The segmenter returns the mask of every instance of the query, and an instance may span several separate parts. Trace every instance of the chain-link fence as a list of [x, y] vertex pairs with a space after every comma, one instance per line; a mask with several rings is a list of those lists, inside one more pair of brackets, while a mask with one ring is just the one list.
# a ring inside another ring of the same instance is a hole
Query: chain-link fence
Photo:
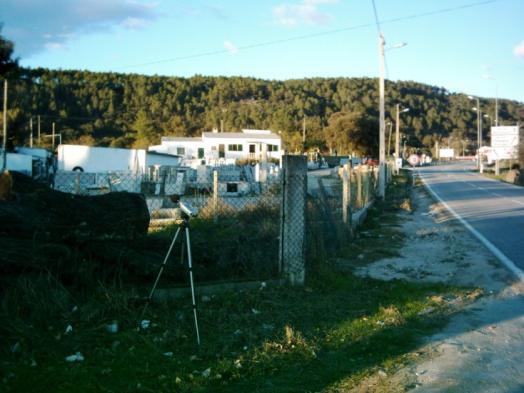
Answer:
[[[186, 167], [153, 167], [147, 174], [137, 175], [127, 172], [116, 172], [100, 174], [77, 172], [56, 172], [53, 183], [55, 189], [79, 195], [97, 195], [120, 191], [143, 193], [150, 215], [149, 239], [146, 245], [148, 252], [157, 250], [158, 256], [165, 251], [180, 221], [181, 215], [179, 204], [172, 196], [177, 195], [184, 204], [192, 206], [198, 213], [190, 222], [192, 249], [196, 275], [204, 280], [263, 279], [283, 276], [292, 282], [300, 283], [304, 281], [306, 262], [332, 255], [350, 244], [354, 214], [374, 200], [379, 170], [375, 167], [359, 166], [352, 168], [348, 165], [308, 173], [305, 156], [284, 156], [282, 166], [266, 163], [251, 165], [200, 166], [195, 169]], [[180, 266], [173, 266], [173, 277], [184, 277]]]
[[[74, 172], [56, 172], [53, 184], [56, 190], [79, 195], [99, 195], [119, 191], [138, 192], [144, 195], [150, 215], [149, 244], [153, 247], [166, 249], [182, 217], [178, 199], [198, 212], [190, 221], [192, 250], [196, 273], [203, 279], [214, 281], [225, 279], [265, 279], [277, 277], [280, 271], [279, 265], [280, 211], [282, 200], [281, 170], [279, 166], [271, 163], [260, 163], [256, 165], [227, 165], [212, 167], [203, 165], [196, 168], [184, 167], [152, 167], [146, 175], [136, 175], [129, 172], [94, 173]], [[183, 276], [177, 266], [169, 266], [175, 280]]]

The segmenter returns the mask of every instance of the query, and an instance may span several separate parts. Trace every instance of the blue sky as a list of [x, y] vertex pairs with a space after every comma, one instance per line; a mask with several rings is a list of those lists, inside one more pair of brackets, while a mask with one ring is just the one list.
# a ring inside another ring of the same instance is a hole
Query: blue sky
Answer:
[[[4, 25], [2, 34], [15, 42], [15, 51], [23, 66], [124, 72], [177, 76], [208, 75], [239, 75], [270, 79], [286, 79], [318, 76], [373, 77], [378, 76], [377, 32], [371, 0], [185, 0], [0, 0], [0, 20]], [[387, 52], [388, 78], [392, 80], [411, 80], [444, 87], [451, 91], [490, 97], [497, 96], [524, 101], [524, 0], [374, 0], [388, 47], [404, 41], [408, 46]]]

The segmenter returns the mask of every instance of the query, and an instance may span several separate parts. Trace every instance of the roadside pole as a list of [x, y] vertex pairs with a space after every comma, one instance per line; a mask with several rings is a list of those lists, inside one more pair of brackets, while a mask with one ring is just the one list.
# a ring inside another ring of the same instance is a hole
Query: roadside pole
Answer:
[[6, 170], [7, 158], [6, 146], [7, 144], [7, 96], [8, 84], [7, 79], [4, 79], [4, 89], [3, 112], [3, 139], [2, 143], [3, 151], [2, 156], [3, 154], [2, 161], [2, 172]]

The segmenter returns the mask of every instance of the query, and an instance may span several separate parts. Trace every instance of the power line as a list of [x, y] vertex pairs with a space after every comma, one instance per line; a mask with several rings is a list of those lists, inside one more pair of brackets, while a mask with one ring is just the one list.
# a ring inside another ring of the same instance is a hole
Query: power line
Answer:
[[[500, 2], [506, 0], [484, 0], [453, 7], [446, 8], [399, 17], [387, 19], [380, 21], [376, 13], [376, 8], [373, 0], [373, 4], [375, 13], [375, 22], [356, 25], [315, 33], [307, 34], [286, 38], [251, 44], [237, 47], [238, 50], [246, 50], [303, 40], [337, 34], [344, 32], [366, 28], [375, 25], [380, 29], [380, 25], [395, 23], [452, 12], [485, 5]], [[146, 66], [159, 64], [193, 59], [229, 53], [229, 49], [221, 49], [213, 51], [205, 52], [192, 55], [181, 56], [124, 66], [112, 68], [115, 70], [120, 70], [134, 68], [138, 68]]]
[[380, 26], [380, 22], [378, 16], [376, 5], [374, 0], [372, 0], [372, 4], [373, 8], [375, 21], [378, 33], [380, 34], [381, 32]]

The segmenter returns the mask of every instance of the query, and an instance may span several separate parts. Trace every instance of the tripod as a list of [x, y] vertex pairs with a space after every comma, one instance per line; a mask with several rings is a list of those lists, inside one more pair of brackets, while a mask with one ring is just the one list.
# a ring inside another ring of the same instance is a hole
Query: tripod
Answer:
[[[187, 250], [187, 255], [190, 284], [195, 327], [196, 331], [197, 344], [200, 345], [200, 339], [197, 314], [192, 266], [192, 259], [190, 238], [189, 229], [189, 221], [190, 217], [186, 214], [183, 214], [183, 219], [182, 224], [178, 227], [165, 257], [161, 265], [155, 281], [141, 315], [140, 321], [141, 321], [147, 308], [151, 302], [155, 291], [170, 255], [174, 247], [175, 243], [181, 232], [185, 232], [185, 243]], [[182, 234], [180, 239], [181, 247], [181, 262], [184, 263], [184, 234]]]

